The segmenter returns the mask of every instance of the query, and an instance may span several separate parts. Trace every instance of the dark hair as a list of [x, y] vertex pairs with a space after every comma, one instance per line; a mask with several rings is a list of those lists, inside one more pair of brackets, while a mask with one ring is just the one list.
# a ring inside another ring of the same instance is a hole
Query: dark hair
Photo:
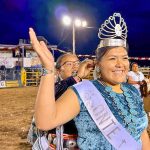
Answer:
[[58, 57], [58, 59], [57, 59], [55, 68], [58, 69], [60, 69], [62, 60], [66, 57], [70, 55], [75, 55], [71, 53], [67, 53], [65, 54], [64, 54]]
[[[96, 58], [97, 60], [101, 60], [102, 57], [111, 49], [119, 47], [120, 46], [105, 46], [107, 47], [97, 48], [96, 51]], [[127, 44], [127, 48], [125, 48], [128, 53], [129, 49], [128, 45]]]
[[136, 62], [132, 62], [131, 64], [131, 68], [134, 64], [138, 65], [138, 63]]
[[130, 69], [131, 71], [133, 66], [135, 63], [138, 67], [138, 63], [137, 62], [133, 62], [131, 63], [130, 64]]

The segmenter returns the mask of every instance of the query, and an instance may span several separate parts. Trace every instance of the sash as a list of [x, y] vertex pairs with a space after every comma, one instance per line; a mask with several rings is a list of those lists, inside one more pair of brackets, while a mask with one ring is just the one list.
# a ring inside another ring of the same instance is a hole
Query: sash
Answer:
[[88, 111], [94, 121], [99, 129], [105, 137], [116, 150], [129, 150], [127, 149], [136, 150], [141, 150], [142, 148], [141, 144], [134, 140], [134, 139], [126, 130], [117, 120], [114, 116], [109, 108], [106, 103], [104, 99], [100, 93], [96, 88], [90, 81], [86, 80], [82, 82], [75, 85], [74, 86], [75, 88], [78, 92]]

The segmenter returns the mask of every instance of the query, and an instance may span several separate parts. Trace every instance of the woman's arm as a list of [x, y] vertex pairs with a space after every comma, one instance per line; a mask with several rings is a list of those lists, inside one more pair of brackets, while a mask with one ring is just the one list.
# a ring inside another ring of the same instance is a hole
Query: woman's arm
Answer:
[[77, 96], [76, 95], [71, 89], [66, 91], [67, 92], [63, 95], [55, 102], [54, 89], [54, 60], [53, 55], [52, 55], [43, 41], [39, 42], [33, 29], [31, 28], [30, 27], [29, 33], [31, 42], [33, 47], [35, 51], [38, 55], [44, 67], [48, 70], [48, 74], [42, 77], [41, 76], [41, 80], [36, 100], [35, 107], [35, 116], [36, 124], [39, 129], [46, 130], [52, 129], [61, 124], [63, 124], [75, 117], [79, 112], [80, 108]]
[[142, 150], [150, 150], [150, 140], [146, 129], [145, 129], [142, 134], [141, 136], [142, 144]]
[[132, 77], [130, 76], [128, 76], [128, 83], [131, 84], [140, 84], [140, 81], [134, 81]]
[[73, 90], [72, 89], [68, 89], [55, 103], [54, 92], [54, 86], [52, 89], [51, 79], [50, 75], [49, 75], [42, 77], [38, 93], [35, 106], [35, 114], [36, 124], [39, 129], [46, 130], [52, 129], [71, 120], [72, 119], [79, 113], [80, 109], [80, 107], [77, 96]]

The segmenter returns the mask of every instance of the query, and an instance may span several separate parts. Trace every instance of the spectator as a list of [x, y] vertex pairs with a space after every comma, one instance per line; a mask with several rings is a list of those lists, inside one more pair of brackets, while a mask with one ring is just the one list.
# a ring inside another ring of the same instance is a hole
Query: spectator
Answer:
[[[91, 69], [92, 68], [87, 69], [90, 70], [86, 72], [87, 73], [83, 75], [84, 70], [86, 69], [88, 64], [92, 64], [94, 62], [91, 60], [87, 60], [80, 63], [80, 62], [76, 55], [71, 54], [71, 53], [61, 55], [57, 60], [56, 65], [56, 70], [58, 77], [57, 81], [55, 84], [55, 98], [57, 99], [66, 91], [68, 87], [73, 85], [82, 80], [81, 77], [86, 77], [90, 71]], [[70, 148], [73, 150], [78, 148], [77, 145], [76, 141], [77, 137], [77, 130], [75, 124], [73, 120], [70, 121], [62, 126], [56, 128], [59, 130], [59, 133], [64, 133], [64, 137], [65, 137], [63, 144], [63, 148]], [[57, 137], [57, 141], [60, 142], [62, 142], [63, 141], [58, 141], [59, 140], [59, 137], [56, 136], [56, 129], [52, 129], [54, 130], [49, 130], [47, 134], [47, 137], [50, 143], [50, 147], [52, 148], [56, 148], [56, 142], [55, 142]], [[37, 137], [36, 136], [36, 132], [35, 135], [32, 135], [35, 137], [33, 142], [30, 142], [33, 144]], [[34, 121], [32, 123], [35, 127]], [[59, 136], [59, 134], [57, 134], [57, 136]]]
[[140, 88], [140, 84], [141, 85], [144, 83], [142, 82], [144, 79], [144, 74], [143, 73], [139, 71], [139, 67], [137, 63], [135, 62], [134, 61], [131, 65], [131, 71], [129, 71], [127, 77], [128, 75], [128, 83], [131, 84], [138, 89], [138, 90], [141, 94]]

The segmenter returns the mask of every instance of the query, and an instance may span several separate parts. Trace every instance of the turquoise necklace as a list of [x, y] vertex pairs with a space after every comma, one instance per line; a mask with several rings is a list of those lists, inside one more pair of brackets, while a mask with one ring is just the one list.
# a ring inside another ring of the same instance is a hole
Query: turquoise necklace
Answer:
[[133, 92], [121, 84], [121, 90], [123, 91], [122, 95], [123, 99], [121, 100], [117, 98], [117, 93], [113, 92], [111, 86], [106, 85], [106, 84], [100, 77], [99, 81], [103, 86], [105, 90], [104, 91], [108, 96], [108, 102], [114, 109], [119, 115], [121, 119], [122, 117], [123, 122], [121, 123], [128, 128], [128, 130], [131, 134], [136, 132], [136, 126], [138, 122], [139, 124], [139, 120], [137, 119], [140, 114], [139, 113], [140, 111], [138, 109], [135, 99], [132, 97], [138, 98], [137, 94]]

